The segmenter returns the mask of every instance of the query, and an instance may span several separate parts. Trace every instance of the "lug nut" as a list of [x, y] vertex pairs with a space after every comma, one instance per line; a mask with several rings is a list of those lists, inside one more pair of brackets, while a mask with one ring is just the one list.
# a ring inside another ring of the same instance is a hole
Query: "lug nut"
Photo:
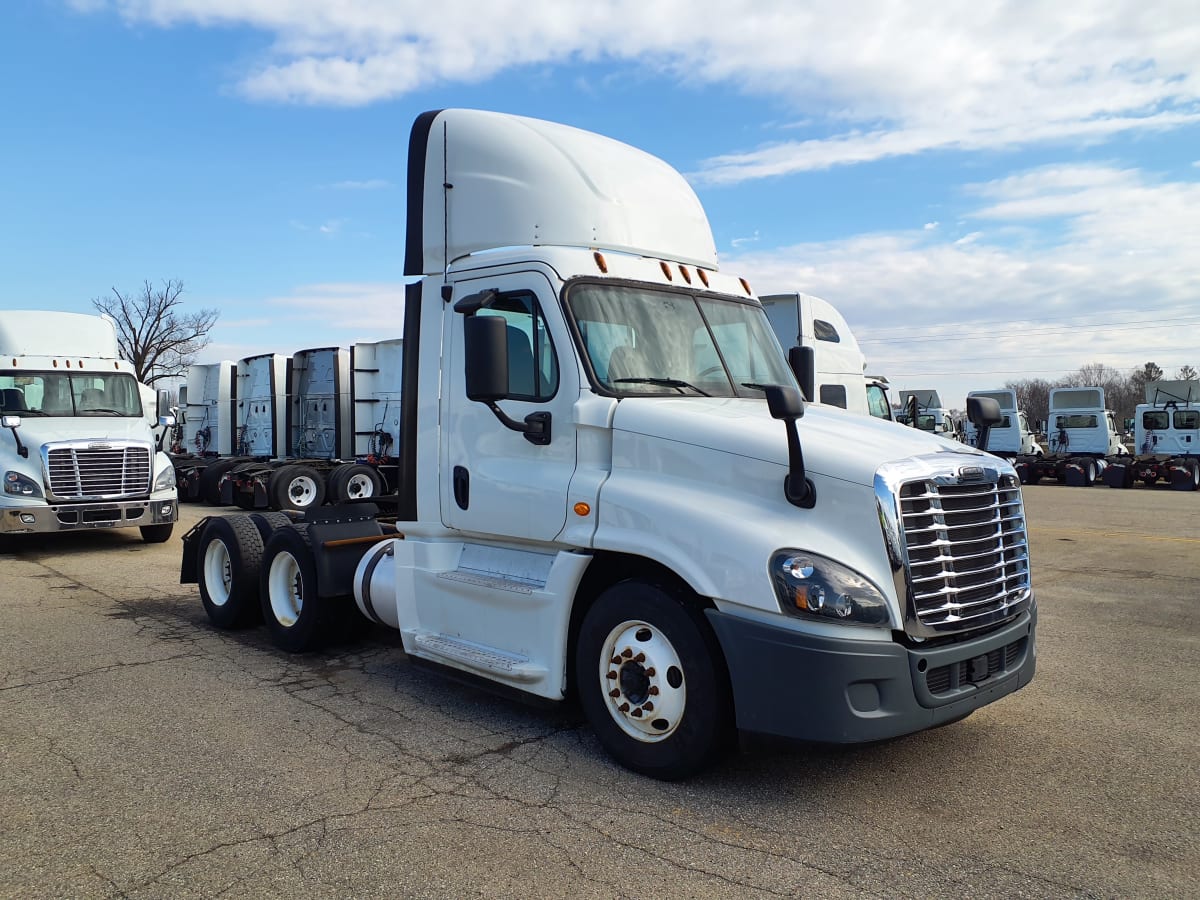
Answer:
[[632, 711], [632, 716], [640, 718], [643, 714], [641, 708], [637, 708]]
[[627, 702], [619, 705], [619, 712], [625, 713], [630, 710], [630, 706]]
[[606, 673], [606, 678], [610, 679], [616, 679], [618, 676], [617, 672], [611, 670]]
[[651, 702], [644, 703], [642, 708], [647, 712], [652, 712], [654, 709], [653, 703]]
[[644, 663], [646, 659], [644, 652], [639, 652], [634, 659], [635, 662], [640, 663]]
[[646, 676], [650, 677], [654, 677], [656, 673], [655, 667], [650, 667], [645, 670]]
[[609, 661], [613, 665], [620, 665], [622, 661], [619, 656], [615, 656]]
[[621, 656], [627, 659], [632, 657], [633, 653], [631, 648], [626, 648], [621, 652]]
[[614, 689], [609, 692], [609, 697], [616, 698], [620, 696], [620, 689]]

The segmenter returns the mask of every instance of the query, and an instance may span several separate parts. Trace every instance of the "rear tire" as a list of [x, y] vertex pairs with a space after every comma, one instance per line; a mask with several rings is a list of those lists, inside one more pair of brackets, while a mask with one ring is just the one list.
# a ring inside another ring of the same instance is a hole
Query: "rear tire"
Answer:
[[382, 493], [382, 480], [377, 471], [368, 465], [354, 463], [341, 465], [334, 469], [329, 477], [329, 498], [334, 503], [338, 503], [375, 497]]
[[245, 627], [256, 623], [262, 617], [259, 602], [259, 573], [263, 552], [263, 542], [258, 530], [247, 515], [211, 517], [202, 534], [198, 554], [199, 585], [202, 602], [210, 621], [218, 628], [226, 630]]
[[199, 496], [205, 503], [215, 506], [221, 506], [220, 491], [220, 481], [225, 474], [241, 462], [236, 459], [223, 459], [215, 462], [205, 467], [199, 475]]
[[167, 543], [173, 532], [173, 523], [165, 523], [156, 525], [140, 526], [139, 530], [143, 542], [149, 544]]
[[273, 642], [281, 649], [294, 654], [318, 649], [329, 640], [337, 623], [337, 599], [319, 596], [315, 563], [306, 525], [278, 529], [272, 534], [265, 545], [260, 573], [260, 594], [262, 615]]
[[632, 579], [615, 585], [602, 592], [583, 618], [576, 646], [575, 677], [581, 705], [603, 748], [622, 765], [644, 775], [665, 780], [684, 779], [708, 766], [730, 747], [735, 734], [729, 677], [719, 645], [701, 611], [672, 588]]
[[320, 472], [309, 466], [295, 464], [283, 466], [272, 473], [268, 482], [267, 492], [273, 508], [279, 510], [290, 510], [301, 511], [320, 506], [324, 503], [326, 492], [325, 482]]

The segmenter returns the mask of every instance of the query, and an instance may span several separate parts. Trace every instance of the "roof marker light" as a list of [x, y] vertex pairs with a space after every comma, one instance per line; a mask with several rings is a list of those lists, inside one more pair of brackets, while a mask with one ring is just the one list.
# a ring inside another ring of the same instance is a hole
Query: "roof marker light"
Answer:
[[708, 276], [705, 270], [698, 268], [697, 273], [701, 281], [705, 287], [709, 287], [709, 281]]
[[687, 284], [691, 284], [691, 276], [690, 272], [687, 267], [680, 265], [679, 268], [681, 274], [684, 280]]
[[596, 265], [601, 273], [607, 274], [608, 268], [606, 260], [602, 253], [596, 250], [593, 255]]
[[673, 275], [670, 266], [664, 261], [660, 261], [660, 267], [663, 273], [666, 277], [668, 281], [673, 281]]
[[752, 291], [748, 282], [744, 277], [739, 278], [740, 283], [747, 295], [752, 295]]

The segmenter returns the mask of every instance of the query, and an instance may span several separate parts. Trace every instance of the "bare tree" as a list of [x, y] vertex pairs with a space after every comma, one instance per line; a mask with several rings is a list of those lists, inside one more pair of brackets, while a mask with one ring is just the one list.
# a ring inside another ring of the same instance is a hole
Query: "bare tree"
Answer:
[[1039, 422], [1048, 420], [1049, 392], [1052, 387], [1057, 386], [1044, 379], [1026, 379], [1024, 380], [1006, 382], [1005, 387], [1015, 391], [1019, 408], [1025, 411], [1031, 422]]
[[158, 289], [147, 279], [140, 292], [123, 294], [114, 287], [112, 291], [113, 297], [93, 298], [93, 306], [113, 319], [116, 325], [121, 355], [133, 365], [138, 380], [146, 384], [181, 375], [194, 360], [196, 354], [209, 343], [208, 334], [219, 316], [219, 310], [205, 309], [185, 314], [178, 308], [182, 305], [183, 282], [169, 279]]
[[1188, 365], [1184, 365], [1177, 371], [1177, 379], [1182, 380], [1198, 380], [1198, 373], [1195, 367]]

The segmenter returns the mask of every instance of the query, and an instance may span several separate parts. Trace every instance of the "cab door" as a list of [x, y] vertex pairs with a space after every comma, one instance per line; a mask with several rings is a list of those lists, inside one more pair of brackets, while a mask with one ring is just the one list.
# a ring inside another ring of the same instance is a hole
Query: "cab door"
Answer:
[[497, 291], [485, 307], [471, 313], [477, 316], [498, 316], [505, 321], [508, 337], [509, 397], [496, 403], [510, 419], [521, 423], [533, 412], [549, 415], [550, 440], [540, 444], [505, 426], [485, 403], [468, 400], [466, 393], [464, 337], [465, 315], [455, 311], [453, 302], [447, 306], [448, 326], [444, 331], [445, 392], [441, 400], [441, 508], [443, 525], [469, 533], [534, 541], [552, 541], [565, 527], [568, 488], [576, 463], [576, 438], [572, 407], [579, 396], [578, 371], [571, 342], [549, 279], [538, 271], [491, 276], [462, 282], [455, 285], [454, 301], [478, 291]]

